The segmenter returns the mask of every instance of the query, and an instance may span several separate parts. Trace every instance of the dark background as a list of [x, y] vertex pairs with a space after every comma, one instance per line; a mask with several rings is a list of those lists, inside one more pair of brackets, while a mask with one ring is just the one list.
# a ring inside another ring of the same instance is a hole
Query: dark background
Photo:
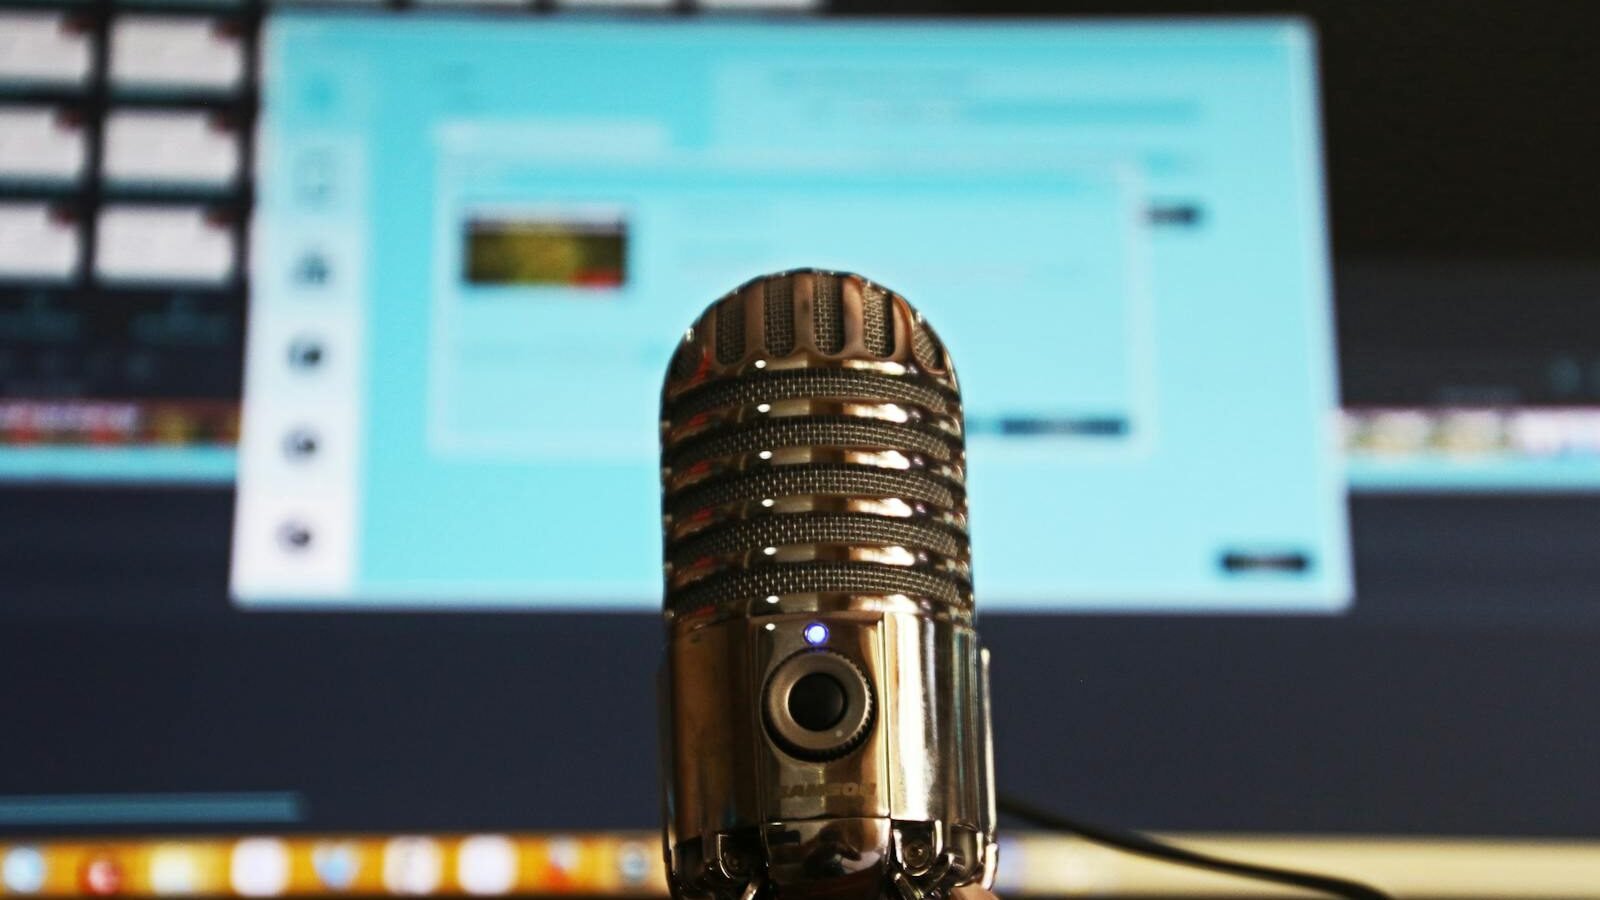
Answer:
[[[239, 613], [224, 593], [231, 497], [219, 491], [9, 492], [0, 531], [11, 536], [0, 556], [12, 598], [0, 637], [0, 793], [296, 789], [306, 797], [309, 830], [653, 827], [657, 814], [654, 675], [661, 651], [661, 627], [653, 615]], [[1359, 498], [1352, 505], [1360, 598], [1349, 617], [1130, 617], [982, 615], [980, 628], [993, 653], [999, 787], [1092, 819], [1167, 829], [1573, 835], [1600, 835], [1600, 787], [1593, 750], [1600, 742], [1592, 689], [1600, 680], [1600, 612], [1592, 592], [1600, 505], [1587, 498]]]
[[[0, 793], [293, 790], [306, 797], [306, 830], [651, 827], [657, 822], [653, 678], [662, 645], [653, 615], [238, 613], [225, 595], [232, 492], [189, 488], [108, 488], [0, 487]], [[983, 615], [980, 628], [993, 650], [999, 787], [1085, 818], [1162, 829], [1600, 836], [1600, 722], [1591, 699], [1600, 674], [1600, 503], [1590, 496], [1357, 496], [1351, 501], [1359, 596], [1348, 617], [1148, 617]], [[1346, 404], [1600, 403], [1600, 231], [1593, 222], [1600, 143], [1600, 44], [1587, 3], [1327, 3], [985, 4], [985, 13], [1303, 12], [1319, 26]], [[842, 12], [967, 14], [976, 4], [846, 3]], [[1548, 374], [1569, 360], [1589, 374], [1575, 387]], [[560, 513], [530, 511], [529, 540]]]

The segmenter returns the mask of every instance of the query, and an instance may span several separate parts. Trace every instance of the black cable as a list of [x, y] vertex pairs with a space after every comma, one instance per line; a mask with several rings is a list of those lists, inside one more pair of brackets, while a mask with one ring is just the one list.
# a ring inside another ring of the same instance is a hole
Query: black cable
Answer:
[[1086, 823], [1057, 814], [1005, 795], [999, 795], [997, 805], [1000, 812], [1048, 830], [1070, 833], [1096, 843], [1173, 864], [1187, 866], [1255, 880], [1296, 887], [1350, 900], [1391, 900], [1389, 895], [1378, 889], [1356, 881], [1313, 873], [1231, 860], [1170, 844], [1140, 833]]

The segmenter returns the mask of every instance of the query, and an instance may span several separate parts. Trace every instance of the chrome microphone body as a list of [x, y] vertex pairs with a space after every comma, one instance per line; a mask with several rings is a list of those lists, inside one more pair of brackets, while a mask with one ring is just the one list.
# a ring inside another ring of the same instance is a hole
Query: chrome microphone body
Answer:
[[857, 275], [803, 269], [751, 280], [712, 305], [688, 331], [673, 358], [663, 391], [661, 416], [667, 658], [663, 673], [663, 778], [666, 795], [665, 847], [672, 895], [696, 900], [825, 897], [836, 900], [943, 897], [960, 884], [992, 884], [996, 859], [986, 654], [974, 633], [962, 415], [958, 383], [941, 341], [902, 297]]

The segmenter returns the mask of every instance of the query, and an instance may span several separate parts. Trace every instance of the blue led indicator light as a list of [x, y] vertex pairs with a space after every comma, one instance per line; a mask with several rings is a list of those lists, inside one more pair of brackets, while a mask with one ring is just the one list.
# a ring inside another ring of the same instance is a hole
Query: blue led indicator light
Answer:
[[816, 646], [821, 645], [828, 640], [829, 632], [827, 627], [820, 623], [811, 623], [805, 627], [803, 634], [804, 638], [809, 645]]

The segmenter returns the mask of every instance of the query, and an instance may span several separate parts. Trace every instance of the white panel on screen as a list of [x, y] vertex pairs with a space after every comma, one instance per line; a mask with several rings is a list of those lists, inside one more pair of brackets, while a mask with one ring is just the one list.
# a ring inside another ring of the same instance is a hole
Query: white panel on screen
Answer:
[[47, 106], [0, 106], [0, 179], [49, 182], [76, 181], [82, 173], [86, 154], [83, 128], [55, 109]]
[[177, 89], [230, 90], [238, 86], [244, 76], [244, 53], [240, 37], [226, 28], [221, 20], [211, 18], [131, 15], [120, 17], [113, 25], [111, 53], [111, 79], [115, 86], [138, 89]]
[[676, 0], [557, 0], [560, 7], [583, 9], [634, 8], [667, 9], [676, 5]]
[[104, 175], [116, 182], [192, 184], [223, 186], [236, 180], [240, 161], [240, 145], [237, 131], [217, 121], [213, 114], [203, 112], [119, 110], [108, 116], [105, 126]]
[[70, 278], [76, 269], [80, 252], [77, 228], [73, 222], [44, 203], [0, 203], [0, 279], [33, 279], [56, 280]]
[[167, 207], [126, 205], [106, 207], [99, 216], [95, 265], [96, 276], [105, 281], [179, 283], [220, 283], [233, 275], [235, 260], [233, 233], [226, 223], [217, 221], [202, 207]]
[[66, 15], [56, 13], [0, 12], [0, 81], [57, 84], [80, 84], [86, 80], [91, 70], [90, 39], [84, 31], [74, 26]]

